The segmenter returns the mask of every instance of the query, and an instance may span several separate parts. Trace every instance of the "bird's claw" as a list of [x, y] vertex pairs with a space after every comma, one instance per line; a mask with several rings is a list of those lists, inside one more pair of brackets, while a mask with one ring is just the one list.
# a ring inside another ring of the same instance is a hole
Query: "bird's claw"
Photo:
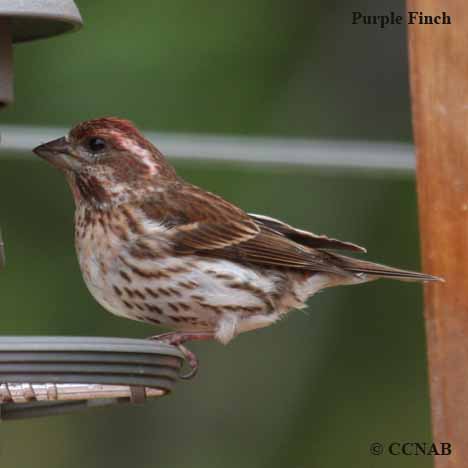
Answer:
[[193, 378], [197, 375], [199, 367], [199, 363], [198, 358], [195, 353], [189, 350], [188, 348], [181, 344], [175, 346], [181, 351], [182, 355], [183, 354], [190, 369], [186, 374], [180, 374], [180, 378], [185, 380], [189, 380]]
[[174, 346], [182, 353], [186, 361], [190, 368], [190, 371], [185, 374], [181, 374], [180, 378], [184, 380], [189, 380], [193, 378], [197, 375], [199, 367], [199, 361], [195, 353], [191, 351], [185, 346], [182, 343], [185, 341], [182, 336], [181, 336], [176, 333], [163, 333], [165, 334], [156, 335], [148, 338], [151, 340], [158, 341], [169, 345]]

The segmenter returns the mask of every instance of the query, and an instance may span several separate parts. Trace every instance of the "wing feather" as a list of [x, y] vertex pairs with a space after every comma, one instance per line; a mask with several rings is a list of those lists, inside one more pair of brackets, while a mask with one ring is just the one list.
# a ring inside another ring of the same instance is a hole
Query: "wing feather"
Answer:
[[303, 230], [295, 228], [279, 220], [267, 216], [249, 213], [249, 216], [253, 219], [260, 225], [267, 227], [282, 234], [288, 238], [300, 244], [318, 249], [332, 249], [345, 250], [365, 253], [366, 249], [363, 247], [353, 243], [327, 237], [326, 235], [319, 235]]

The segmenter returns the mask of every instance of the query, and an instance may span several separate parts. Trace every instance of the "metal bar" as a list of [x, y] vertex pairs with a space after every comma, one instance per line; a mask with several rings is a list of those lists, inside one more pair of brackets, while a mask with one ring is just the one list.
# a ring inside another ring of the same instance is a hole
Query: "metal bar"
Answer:
[[[466, 366], [468, 359], [468, 142], [467, 134], [468, 122], [468, 57], [466, 50], [468, 23], [468, 5], [465, 0], [452, 0], [448, 6], [453, 25], [409, 25], [410, 74], [417, 159], [417, 176], [424, 271], [443, 276], [447, 283], [427, 285], [425, 291], [425, 313], [430, 381], [433, 432], [435, 442], [448, 442], [452, 444], [453, 455], [434, 457], [435, 467], [440, 468], [466, 467], [468, 457], [468, 382]], [[408, 11], [422, 11], [426, 15], [441, 15], [441, 4], [439, 0], [408, 0]]]
[[[328, 169], [363, 170], [393, 172], [400, 174], [410, 174], [414, 172], [415, 166], [412, 145], [401, 143], [384, 143], [361, 141], [319, 141], [291, 138], [274, 138], [164, 133], [148, 131], [144, 134], [164, 153], [173, 158], [213, 161], [224, 161], [248, 163], [263, 163], [310, 167]], [[64, 135], [69, 131], [65, 128], [22, 126], [1, 126], [2, 142], [0, 149], [0, 157], [14, 153], [20, 153], [25, 156], [32, 157], [31, 149], [39, 144]]]

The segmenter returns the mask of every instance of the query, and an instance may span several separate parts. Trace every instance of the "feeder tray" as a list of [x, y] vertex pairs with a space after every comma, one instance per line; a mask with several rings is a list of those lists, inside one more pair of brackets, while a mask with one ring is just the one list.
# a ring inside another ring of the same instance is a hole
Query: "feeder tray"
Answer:
[[86, 337], [18, 337], [0, 337], [0, 420], [7, 420], [60, 414], [96, 406], [131, 402], [136, 403], [144, 402], [148, 398], [163, 396], [171, 392], [178, 378], [183, 362], [183, 355], [174, 347], [161, 343], [137, 339]]

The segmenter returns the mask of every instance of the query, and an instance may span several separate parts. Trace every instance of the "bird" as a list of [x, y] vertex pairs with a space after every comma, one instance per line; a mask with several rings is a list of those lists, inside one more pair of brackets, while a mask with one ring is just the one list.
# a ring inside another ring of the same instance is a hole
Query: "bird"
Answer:
[[365, 253], [366, 249], [356, 244], [302, 230], [269, 216], [248, 213], [219, 196], [183, 180], [164, 156], [130, 121], [115, 117], [103, 117], [82, 122], [74, 126], [67, 135], [34, 148], [34, 153], [61, 171], [69, 184], [75, 204], [74, 232], [76, 252], [83, 277], [89, 291], [100, 305], [115, 315], [168, 328], [170, 332], [155, 335], [151, 338], [180, 348], [191, 369], [186, 378], [196, 375], [199, 365], [197, 356], [184, 345], [189, 341], [213, 339], [225, 345], [241, 333], [269, 326], [287, 315], [291, 310], [304, 308], [308, 298], [324, 288], [364, 283], [381, 278], [411, 281], [441, 281], [439, 277], [392, 267], [344, 255], [335, 251]]

